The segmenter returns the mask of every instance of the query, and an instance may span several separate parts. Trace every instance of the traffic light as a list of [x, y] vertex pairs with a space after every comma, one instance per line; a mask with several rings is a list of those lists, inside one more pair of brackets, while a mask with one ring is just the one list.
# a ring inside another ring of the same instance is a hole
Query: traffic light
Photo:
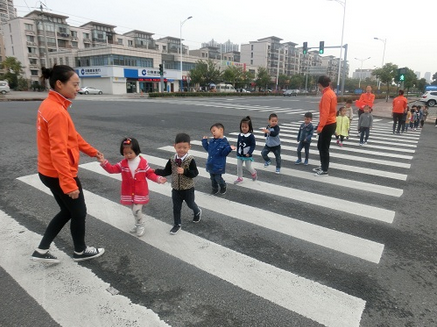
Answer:
[[159, 75], [162, 76], [164, 75], [163, 66], [163, 64], [159, 64]]
[[319, 48], [319, 54], [324, 54], [324, 41], [320, 41]]
[[405, 80], [406, 69], [404, 68], [399, 68], [398, 71], [398, 81], [400, 82], [404, 82]]
[[303, 44], [303, 53], [304, 55], [307, 54], [308, 50], [308, 44], [309, 43], [305, 42]]

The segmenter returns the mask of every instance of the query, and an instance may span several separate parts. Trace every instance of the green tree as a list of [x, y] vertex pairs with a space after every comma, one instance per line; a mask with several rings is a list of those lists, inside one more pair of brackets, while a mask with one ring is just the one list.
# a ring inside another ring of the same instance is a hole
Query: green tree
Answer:
[[259, 67], [256, 78], [255, 82], [257, 87], [258, 87], [258, 90], [261, 90], [261, 88], [265, 88], [266, 89], [271, 83], [271, 78], [268, 72], [268, 70], [264, 67]]
[[389, 98], [390, 86], [393, 82], [397, 75], [397, 72], [398, 66], [392, 63], [387, 63], [381, 68], [375, 69], [372, 73], [372, 75], [377, 77], [381, 83], [385, 84], [386, 86], [386, 95], [387, 93], [386, 99], [388, 99]]
[[242, 76], [241, 85], [236, 85], [239, 87], [243, 87], [247, 88], [248, 86], [252, 84], [252, 83], [255, 79], [255, 72], [247, 70], [245, 71], [243, 71]]
[[416, 87], [418, 91], [423, 92], [424, 92], [425, 88], [428, 84], [425, 78], [421, 78], [421, 79], [417, 81]]
[[6, 59], [0, 63], [0, 69], [2, 69], [6, 72], [1, 76], [1, 80], [2, 79], [8, 80], [11, 89], [16, 89], [18, 85], [18, 80], [21, 74], [23, 73], [22, 66], [21, 62], [19, 61], [14, 57], [6, 57]]
[[304, 75], [294, 74], [296, 75], [292, 75], [289, 79], [290, 81], [289, 85], [291, 89], [300, 89], [304, 88], [305, 84], [305, 77]]
[[228, 66], [224, 71], [222, 75], [223, 80], [228, 83], [232, 84], [236, 88], [238, 83], [240, 86], [243, 79], [243, 72], [241, 67], [233, 66]]
[[284, 74], [280, 74], [278, 77], [278, 85], [279, 89], [285, 89], [289, 88], [290, 82], [290, 77]]
[[417, 84], [417, 77], [413, 70], [409, 69], [410, 68], [405, 68], [405, 74], [404, 89], [406, 89], [409, 93], [409, 89], [413, 87]]
[[206, 61], [200, 60], [197, 61], [194, 69], [190, 70], [189, 75], [192, 83], [201, 85], [202, 86], [206, 86], [212, 83], [216, 83], [222, 81], [222, 73], [219, 68], [216, 67], [215, 63], [211, 60]]

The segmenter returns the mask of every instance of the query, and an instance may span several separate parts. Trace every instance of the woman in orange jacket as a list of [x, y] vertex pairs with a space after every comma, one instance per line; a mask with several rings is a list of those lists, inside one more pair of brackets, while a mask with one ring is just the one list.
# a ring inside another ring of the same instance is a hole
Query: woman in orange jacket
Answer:
[[77, 175], [80, 151], [92, 157], [96, 157], [99, 152], [84, 140], [76, 130], [68, 110], [79, 90], [79, 78], [72, 67], [61, 65], [56, 65], [51, 69], [42, 69], [44, 85], [48, 78], [51, 89], [47, 97], [41, 104], [38, 111], [36, 127], [37, 131], [38, 165], [39, 176], [44, 185], [50, 189], [56, 201], [60, 208], [60, 212], [51, 220], [38, 247], [32, 255], [32, 260], [53, 263], [59, 263], [58, 259], [49, 252], [49, 247], [62, 228], [70, 221], [70, 228], [74, 246], [73, 261], [82, 261], [101, 256], [104, 252], [104, 248], [87, 247], [85, 241], [85, 230], [86, 206], [80, 181]]
[[375, 96], [372, 92], [372, 88], [369, 84], [366, 88], [366, 92], [361, 94], [359, 99], [356, 103], [356, 104], [359, 108], [358, 112], [358, 116], [360, 116], [364, 111], [363, 109], [366, 105], [369, 106], [371, 112], [373, 109], [374, 102], [375, 100]]

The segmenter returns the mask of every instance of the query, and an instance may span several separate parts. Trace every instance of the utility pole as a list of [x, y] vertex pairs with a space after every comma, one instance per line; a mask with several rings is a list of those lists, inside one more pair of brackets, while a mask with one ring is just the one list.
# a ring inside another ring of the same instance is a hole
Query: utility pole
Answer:
[[49, 61], [48, 52], [47, 37], [45, 24], [44, 19], [43, 4], [44, 3], [40, 2], [41, 20], [42, 21], [40, 21], [43, 27], [43, 31], [45, 47], [45, 65], [43, 65], [47, 68], [49, 68]]

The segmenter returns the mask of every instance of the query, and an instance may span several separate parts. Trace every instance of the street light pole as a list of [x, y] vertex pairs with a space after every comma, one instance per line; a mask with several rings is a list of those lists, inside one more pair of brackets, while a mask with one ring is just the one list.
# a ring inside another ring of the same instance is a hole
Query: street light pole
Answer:
[[361, 61], [360, 73], [359, 84], [359, 88], [361, 88], [362, 72], [363, 66], [363, 62], [371, 58], [372, 57], [369, 57], [364, 59], [354, 58], [357, 60]]
[[183, 88], [183, 80], [182, 78], [183, 70], [182, 66], [183, 62], [183, 54], [182, 35], [182, 27], [184, 23], [188, 20], [192, 18], [192, 16], [190, 16], [185, 19], [185, 20], [180, 22], [180, 92], [182, 92]]
[[[386, 43], [387, 39], [383, 39], [376, 37], [374, 37], [375, 40], [379, 40], [379, 41], [383, 42], [384, 46], [383, 48], [383, 52], [381, 68], [384, 66], [385, 56], [386, 47]], [[379, 80], [378, 85], [378, 90], [380, 90], [380, 86], [381, 82]]]
[[[337, 80], [337, 95], [339, 94], [340, 82], [340, 78], [342, 66], [341, 64], [343, 49], [344, 28], [345, 24], [346, 6], [346, 0], [343, 1], [339, 0], [327, 0], [330, 1], [335, 1], [339, 3], [339, 4], [343, 6], [343, 20], [342, 24], [341, 43], [340, 51], [339, 64]], [[342, 68], [345, 69], [345, 68], [346, 67]]]

